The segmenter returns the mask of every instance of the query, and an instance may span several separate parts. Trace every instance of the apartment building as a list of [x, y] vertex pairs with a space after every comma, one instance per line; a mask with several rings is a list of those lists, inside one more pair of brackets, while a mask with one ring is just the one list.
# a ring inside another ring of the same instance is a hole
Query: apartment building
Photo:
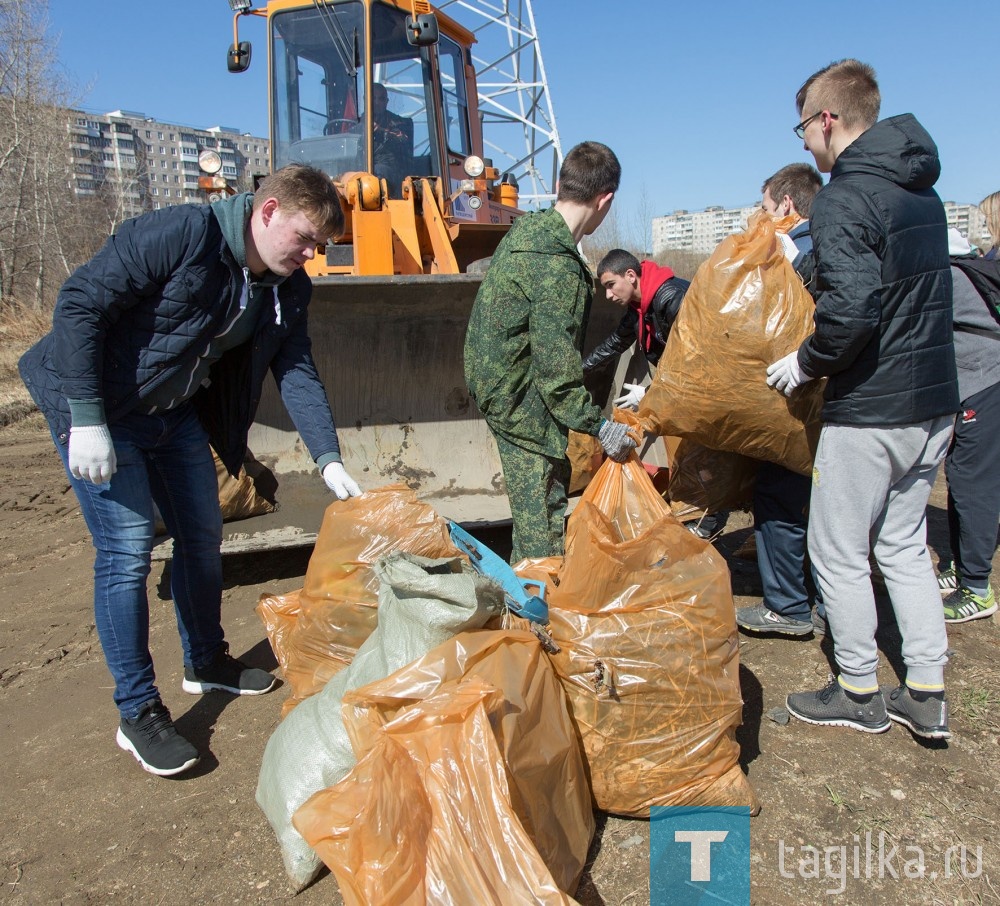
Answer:
[[968, 204], [958, 204], [947, 200], [944, 204], [949, 227], [954, 227], [975, 246], [988, 248], [991, 244], [986, 227], [985, 217], [976, 205]]
[[758, 204], [736, 208], [709, 207], [701, 211], [679, 210], [652, 220], [652, 252], [654, 256], [667, 249], [680, 249], [709, 254], [726, 236], [745, 230], [748, 217], [759, 208]]
[[101, 194], [113, 199], [124, 218], [172, 204], [205, 202], [205, 196], [198, 188], [198, 154], [205, 149], [215, 149], [223, 159], [222, 175], [241, 189], [251, 189], [254, 176], [269, 173], [269, 140], [225, 126], [215, 126], [205, 129], [160, 122], [139, 112], [120, 110], [101, 115], [71, 109], [68, 122], [73, 191], [80, 196]]

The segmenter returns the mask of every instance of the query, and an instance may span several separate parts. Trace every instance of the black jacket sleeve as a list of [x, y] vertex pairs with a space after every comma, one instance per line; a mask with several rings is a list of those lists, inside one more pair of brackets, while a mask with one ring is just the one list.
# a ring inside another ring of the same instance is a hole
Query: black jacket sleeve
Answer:
[[586, 358], [583, 362], [583, 371], [587, 373], [598, 369], [615, 360], [635, 343], [638, 333], [638, 312], [630, 307], [612, 334], [595, 348]]
[[654, 295], [650, 308], [653, 314], [653, 318], [656, 331], [656, 337], [661, 352], [666, 342], [673, 324], [677, 316], [684, 297], [691, 283], [679, 277], [673, 277], [662, 283]]

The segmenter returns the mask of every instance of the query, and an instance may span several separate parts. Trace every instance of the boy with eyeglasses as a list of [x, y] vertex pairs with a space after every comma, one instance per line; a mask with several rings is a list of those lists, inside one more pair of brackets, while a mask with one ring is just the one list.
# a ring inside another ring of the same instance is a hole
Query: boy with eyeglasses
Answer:
[[[802, 121], [795, 130], [829, 182], [814, 199], [811, 220], [815, 259], [815, 331], [797, 350], [768, 367], [768, 384], [788, 395], [806, 381], [827, 376], [821, 433], [814, 464], [808, 542], [832, 632], [839, 675], [823, 690], [788, 695], [787, 708], [794, 717], [813, 724], [849, 727], [874, 734], [889, 729], [891, 718], [924, 738], [949, 738], [943, 675], [948, 644], [937, 583], [926, 544], [925, 510], [937, 470], [947, 450], [958, 400], [952, 333], [952, 289], [944, 208], [933, 188], [941, 170], [935, 142], [910, 113], [878, 121], [880, 94], [872, 67], [848, 58], [812, 74], [795, 98]], [[879, 564], [902, 637], [905, 685], [880, 690], [877, 679], [876, 610], [868, 557], [871, 551]]]

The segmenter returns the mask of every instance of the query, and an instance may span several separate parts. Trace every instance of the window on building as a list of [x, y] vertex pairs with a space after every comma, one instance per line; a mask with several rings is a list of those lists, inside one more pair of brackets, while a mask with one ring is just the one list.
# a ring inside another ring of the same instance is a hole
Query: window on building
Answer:
[[159, 131], [158, 130], [157, 135], [158, 140], [163, 140], [164, 136], [163, 132]]
[[177, 156], [177, 151], [176, 147], [171, 147], [170, 152], [171, 156]]
[[168, 188], [164, 188], [163, 191], [163, 195], [166, 196], [170, 196], [172, 191]]
[[173, 178], [173, 182], [175, 183], [179, 183], [180, 180], [178, 175], [175, 175]]
[[161, 160], [160, 163], [162, 169], [166, 169], [167, 167], [167, 161], [165, 160]]
[[159, 192], [158, 188], [154, 186], [154, 187], [151, 188], [151, 194], [155, 196], [156, 196], [160, 193]]

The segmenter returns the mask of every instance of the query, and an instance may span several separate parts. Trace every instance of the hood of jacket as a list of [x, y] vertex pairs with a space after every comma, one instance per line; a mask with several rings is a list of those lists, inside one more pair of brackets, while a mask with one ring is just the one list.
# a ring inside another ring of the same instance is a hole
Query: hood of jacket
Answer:
[[[252, 275], [247, 264], [245, 236], [252, 214], [254, 197], [253, 193], [242, 193], [211, 203], [211, 209], [221, 227], [224, 240], [237, 264], [243, 273], [247, 292], [252, 296], [262, 287], [274, 288], [281, 284], [286, 278], [267, 270], [262, 276]], [[273, 296], [277, 323], [281, 323], [280, 303], [276, 291]], [[245, 298], [241, 303], [241, 308], [245, 308], [247, 303]]]
[[252, 193], [240, 193], [212, 203], [211, 208], [221, 227], [225, 241], [241, 269], [247, 267], [245, 233], [251, 216], [254, 197]]
[[673, 278], [675, 274], [669, 267], [661, 266], [650, 260], [643, 260], [641, 264], [640, 285], [640, 303], [630, 305], [639, 311], [638, 332], [638, 339], [641, 349], [645, 352], [650, 352], [653, 338], [647, 322], [647, 315], [657, 290], [668, 280]]
[[848, 174], [868, 174], [881, 177], [909, 190], [930, 189], [940, 176], [941, 166], [937, 147], [930, 135], [912, 114], [901, 114], [878, 122], [860, 136], [839, 155], [831, 173], [831, 179]]

